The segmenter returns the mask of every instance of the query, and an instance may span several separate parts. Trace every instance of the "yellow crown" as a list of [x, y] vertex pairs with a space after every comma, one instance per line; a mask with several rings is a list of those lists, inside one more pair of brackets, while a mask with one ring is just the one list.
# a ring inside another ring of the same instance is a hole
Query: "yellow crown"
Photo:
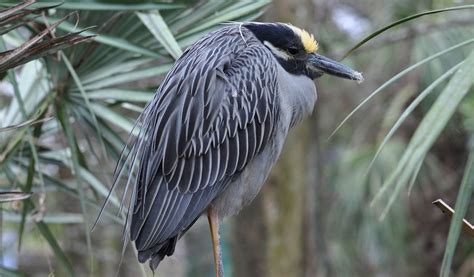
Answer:
[[316, 52], [318, 48], [318, 44], [313, 35], [309, 33], [305, 30], [301, 29], [290, 24], [287, 25], [300, 37], [300, 38], [303, 45], [305, 49], [308, 53], [312, 53]]

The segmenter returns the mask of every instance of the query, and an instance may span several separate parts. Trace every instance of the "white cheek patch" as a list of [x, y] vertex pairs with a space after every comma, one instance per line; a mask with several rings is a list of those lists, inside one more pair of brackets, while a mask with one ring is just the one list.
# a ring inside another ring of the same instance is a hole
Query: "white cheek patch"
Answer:
[[264, 45], [265, 45], [277, 56], [285, 60], [287, 60], [291, 58], [289, 54], [283, 50], [280, 49], [274, 46], [274, 45], [267, 41], [264, 41]]

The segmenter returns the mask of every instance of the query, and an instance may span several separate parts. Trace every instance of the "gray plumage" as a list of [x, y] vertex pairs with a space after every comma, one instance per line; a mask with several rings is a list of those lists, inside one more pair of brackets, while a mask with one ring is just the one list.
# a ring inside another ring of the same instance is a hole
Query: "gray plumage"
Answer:
[[[134, 189], [130, 201], [125, 232], [135, 244], [140, 262], [150, 261], [151, 269], [156, 268], [165, 255], [171, 255], [178, 240], [210, 205], [214, 207], [220, 217], [235, 214], [256, 196], [280, 153], [289, 129], [311, 112], [316, 101], [316, 89], [312, 79], [322, 75], [318, 69], [289, 61], [277, 59], [270, 49], [252, 31], [241, 24], [230, 24], [205, 36], [189, 47], [177, 61], [136, 123], [141, 127], [138, 137], [128, 144], [129, 151], [119, 163], [114, 188], [123, 173], [128, 173], [125, 195], [130, 187]], [[282, 24], [267, 24], [271, 30], [279, 28], [284, 34], [299, 37], [293, 27]], [[330, 71], [341, 70], [332, 67], [331, 60], [321, 57]], [[261, 35], [279, 39], [273, 32], [263, 29]], [[302, 70], [302, 74], [291, 74], [287, 71]], [[313, 58], [322, 59], [319, 55], [311, 54]], [[347, 78], [359, 78], [349, 74]], [[301, 41], [296, 42], [303, 48]], [[281, 64], [289, 67], [284, 69]]]
[[293, 126], [311, 113], [317, 98], [316, 89], [314, 82], [306, 77], [291, 75], [284, 70], [278, 63], [276, 63], [277, 73], [277, 87], [274, 89], [277, 96], [277, 107], [279, 115], [276, 122], [276, 126], [266, 147], [250, 161], [243, 171], [233, 181], [212, 203], [221, 216], [228, 216], [236, 214], [241, 209], [252, 201], [256, 196], [278, 158], [289, 130]]

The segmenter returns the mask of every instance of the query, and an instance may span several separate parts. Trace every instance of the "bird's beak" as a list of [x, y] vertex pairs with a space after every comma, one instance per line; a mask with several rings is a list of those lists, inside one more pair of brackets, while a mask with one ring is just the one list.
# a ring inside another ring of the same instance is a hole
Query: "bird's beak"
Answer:
[[308, 56], [307, 65], [308, 69], [312, 71], [317, 77], [325, 73], [346, 79], [355, 80], [361, 83], [364, 79], [361, 73], [356, 71], [345, 65], [336, 61], [330, 59], [326, 57], [313, 53]]

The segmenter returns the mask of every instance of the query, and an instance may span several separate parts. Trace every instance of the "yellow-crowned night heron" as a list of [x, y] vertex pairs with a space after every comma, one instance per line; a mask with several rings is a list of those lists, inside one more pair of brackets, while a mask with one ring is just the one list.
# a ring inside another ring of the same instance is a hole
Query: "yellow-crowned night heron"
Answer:
[[288, 24], [251, 22], [239, 24], [230, 24], [206, 35], [188, 48], [176, 62], [137, 121], [141, 128], [137, 138], [128, 145], [131, 150], [119, 164], [117, 178], [125, 171], [129, 171], [127, 186], [133, 188], [129, 210], [129, 220], [126, 226], [127, 235], [135, 244], [140, 262], [150, 261], [150, 268], [155, 269], [163, 258], [173, 254], [176, 243], [201, 215], [207, 212], [212, 238], [217, 277], [223, 275], [220, 253], [219, 232], [219, 219], [236, 213], [256, 196], [280, 153], [289, 129], [312, 112], [317, 96], [313, 80], [325, 73], [344, 78], [361, 81], [362, 75], [346, 66], [315, 53], [318, 46], [313, 36], [303, 30]]

